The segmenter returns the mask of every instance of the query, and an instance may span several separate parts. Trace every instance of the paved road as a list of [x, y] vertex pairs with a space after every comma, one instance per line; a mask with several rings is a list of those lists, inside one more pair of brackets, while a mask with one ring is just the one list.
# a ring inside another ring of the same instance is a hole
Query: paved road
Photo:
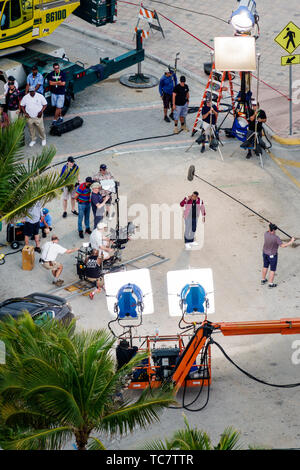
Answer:
[[[297, 316], [300, 306], [298, 248], [288, 248], [281, 253], [277, 280], [279, 285], [273, 292], [260, 285], [262, 237], [267, 225], [243, 207], [201, 181], [188, 182], [186, 176], [189, 165], [194, 164], [200, 176], [243, 202], [290, 233], [300, 237], [299, 218], [299, 189], [270, 157], [265, 156], [265, 167], [261, 168], [256, 158], [247, 161], [237, 142], [223, 138], [223, 162], [218, 152], [209, 151], [202, 155], [196, 144], [186, 153], [193, 141], [188, 133], [172, 136], [172, 125], [164, 122], [157, 89], [148, 89], [141, 92], [121, 86], [116, 77], [78, 94], [69, 113], [84, 116], [84, 127], [60, 138], [48, 137], [48, 143], [57, 146], [56, 162], [63, 162], [69, 154], [75, 156], [126, 140], [133, 140], [145, 136], [168, 135], [160, 140], [129, 143], [79, 160], [81, 180], [97, 171], [100, 163], [105, 162], [120, 181], [120, 196], [126, 196], [131, 220], [149, 230], [149, 235], [130, 242], [123, 255], [125, 259], [153, 250], [171, 259], [150, 272], [154, 297], [155, 313], [145, 319], [139, 334], [153, 334], [158, 327], [161, 335], [177, 330], [178, 319], [169, 317], [166, 284], [167, 271], [192, 267], [212, 267], [214, 275], [216, 313], [210, 318], [214, 321], [258, 320]], [[298, 389], [278, 389], [256, 384], [241, 374], [229, 364], [217, 349], [213, 347], [213, 383], [208, 407], [201, 413], [186, 412], [189, 422], [206, 430], [215, 442], [226, 426], [231, 425], [241, 431], [244, 445], [253, 444], [281, 447], [297, 447], [300, 440]], [[252, 374], [273, 383], [292, 383], [298, 381], [299, 366], [291, 361], [295, 336], [287, 337], [275, 336], [223, 338], [220, 334], [217, 339], [231, 357]], [[156, 204], [176, 205], [182, 197], [194, 190], [198, 190], [207, 207], [204, 247], [200, 252], [184, 252], [182, 240], [150, 238], [152, 223], [151, 208]], [[50, 280], [37, 261], [33, 271], [27, 272], [21, 270], [21, 255], [8, 256], [5, 265], [0, 268], [8, 281], [0, 283], [0, 298], [15, 296], [17, 285], [19, 296], [37, 290], [51, 290]], [[99, 55], [112, 57], [123, 51], [105, 42], [89, 40], [77, 34], [67, 32], [62, 28], [51, 37], [52, 42], [64, 44], [71, 58], [83, 59], [91, 65]], [[78, 329], [103, 328], [111, 318], [107, 310], [105, 297], [100, 295], [92, 302], [87, 297], [78, 297], [71, 301], [78, 320]], [[181, 411], [167, 410], [159, 423], [136, 435], [130, 435], [122, 440], [108, 443], [109, 448], [135, 448], [147, 439], [168, 436], [171, 430], [183, 425]], [[77, 218], [70, 214], [66, 220], [61, 217], [62, 212], [61, 201], [55, 200], [49, 205], [54, 221], [55, 232], [60, 235], [61, 244], [69, 248], [81, 245], [76, 228]], [[63, 257], [65, 282], [71, 282], [75, 276], [75, 256]], [[203, 89], [199, 82], [190, 79], [192, 104], [199, 102]], [[295, 159], [293, 151], [274, 146], [273, 153], [278, 158]], [[165, 67], [147, 60], [143, 66], [146, 73], [154, 70], [159, 77]], [[187, 124], [192, 125], [194, 116], [189, 115]], [[5, 232], [0, 233], [0, 241], [5, 242]], [[188, 392], [187, 400], [191, 401], [193, 393]], [[33, 152], [26, 148], [27, 156]]]
[[[214, 36], [233, 36], [232, 26], [227, 23], [233, 10], [237, 8], [237, 3], [233, 0], [212, 0], [208, 2], [199, 2], [174, 0], [162, 2], [149, 0], [145, 6], [155, 9], [161, 14], [160, 19], [166, 39], [157, 31], [145, 42], [146, 51], [168, 63], [174, 64], [175, 53], [180, 52], [180, 60], [178, 65], [194, 73], [203, 81], [208, 79], [203, 72], [203, 62], [210, 62], [210, 50], [208, 46], [213, 47]], [[260, 18], [260, 37], [257, 42], [257, 50], [261, 55], [260, 76], [261, 80], [259, 94], [261, 103], [268, 113], [269, 123], [276, 133], [282, 136], [287, 136], [289, 131], [288, 73], [288, 67], [281, 67], [281, 56], [287, 53], [274, 42], [274, 38], [291, 20], [300, 27], [300, 20], [299, 5], [297, 0], [292, 0], [287, 3], [271, 0], [257, 1], [257, 7]], [[137, 21], [140, 2], [136, 1], [128, 2], [118, 1], [118, 18], [117, 23], [98, 28], [97, 31], [100, 36], [124, 42], [130, 46], [134, 45], [133, 34]], [[299, 92], [300, 66], [293, 66], [293, 73], [294, 88], [293, 123], [295, 136], [300, 132], [300, 107]], [[75, 16], [71, 16], [65, 23], [79, 27], [84, 31], [94, 33], [95, 28], [86, 24]], [[213, 15], [218, 18], [196, 14], [192, 11]], [[147, 30], [147, 24], [142, 19], [139, 25]], [[257, 82], [254, 78], [252, 86], [256, 93]]]

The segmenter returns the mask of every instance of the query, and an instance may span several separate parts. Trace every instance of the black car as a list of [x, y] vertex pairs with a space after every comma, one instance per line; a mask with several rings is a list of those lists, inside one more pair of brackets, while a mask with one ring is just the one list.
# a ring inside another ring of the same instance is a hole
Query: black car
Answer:
[[11, 298], [1, 303], [0, 304], [0, 320], [5, 320], [5, 317], [10, 315], [14, 318], [17, 318], [24, 313], [25, 310], [28, 311], [36, 324], [42, 324], [46, 321], [54, 318], [59, 321], [61, 321], [65, 324], [69, 324], [74, 317], [71, 305], [64, 299], [60, 297], [43, 293], [36, 292], [24, 297], [19, 297]]

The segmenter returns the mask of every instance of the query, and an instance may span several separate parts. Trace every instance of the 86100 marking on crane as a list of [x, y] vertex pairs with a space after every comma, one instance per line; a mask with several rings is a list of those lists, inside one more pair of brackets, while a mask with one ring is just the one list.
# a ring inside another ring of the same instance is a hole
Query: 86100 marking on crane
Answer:
[[61, 10], [55, 11], [46, 14], [46, 23], [59, 21], [62, 20], [66, 19], [67, 14], [65, 9]]

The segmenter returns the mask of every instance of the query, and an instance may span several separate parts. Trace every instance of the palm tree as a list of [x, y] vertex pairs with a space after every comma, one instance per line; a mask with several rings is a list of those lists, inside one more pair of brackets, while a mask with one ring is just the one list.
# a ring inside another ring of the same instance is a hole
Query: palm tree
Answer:
[[[64, 178], [60, 178], [58, 171], [49, 171], [49, 167], [55, 155], [56, 151], [53, 146], [43, 148], [42, 152], [38, 155], [31, 157], [25, 164], [22, 145], [25, 123], [25, 119], [19, 119], [0, 131], [0, 222], [4, 219], [8, 221], [12, 220], [15, 216], [26, 215], [27, 209], [40, 199], [45, 204], [58, 195], [59, 191], [65, 184]], [[67, 182], [73, 183], [73, 174]]]
[[161, 440], [156, 440], [146, 444], [144, 448], [148, 450], [154, 450], [158, 451], [163, 450], [216, 450], [235, 450], [239, 449], [238, 442], [240, 435], [238, 432], [229, 427], [224, 430], [217, 445], [213, 446], [210, 438], [207, 433], [197, 428], [190, 428], [189, 424], [185, 416], [184, 419], [186, 428], [176, 431], [169, 441], [167, 438], [164, 442]]
[[125, 399], [120, 402], [116, 397], [117, 393], [122, 390], [125, 377], [144, 356], [139, 354], [117, 372], [112, 348], [115, 340], [106, 330], [72, 333], [72, 325], [65, 326], [53, 321], [48, 322], [42, 326], [37, 326], [28, 313], [17, 320], [11, 318], [4, 322], [0, 322], [0, 337], [6, 345], [6, 364], [0, 366], [0, 448], [12, 450], [60, 449], [70, 440], [74, 439], [78, 450], [86, 450], [92, 442], [98, 448], [105, 449], [100, 438], [131, 432], [137, 427], [145, 427], [154, 421], [158, 421], [160, 412], [166, 407], [175, 402], [172, 390], [146, 390], [135, 400]]

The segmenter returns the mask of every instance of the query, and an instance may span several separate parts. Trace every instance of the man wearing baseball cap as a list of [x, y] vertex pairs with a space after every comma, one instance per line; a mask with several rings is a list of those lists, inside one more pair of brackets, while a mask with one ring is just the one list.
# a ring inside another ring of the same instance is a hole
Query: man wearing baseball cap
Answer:
[[99, 251], [99, 255], [103, 256], [104, 260], [106, 260], [113, 256], [114, 252], [113, 248], [110, 247], [111, 240], [105, 234], [106, 231], [108, 226], [107, 223], [103, 222], [99, 222], [96, 227], [91, 234], [90, 239], [91, 248], [94, 250], [98, 250]]
[[277, 268], [278, 254], [278, 247], [284, 248], [292, 245], [295, 240], [293, 236], [290, 241], [284, 244], [281, 239], [276, 235], [277, 226], [271, 222], [269, 225], [269, 230], [265, 233], [264, 237], [263, 254], [263, 264], [261, 284], [263, 285], [267, 283], [266, 275], [267, 276], [268, 269], [270, 269], [269, 278], [269, 288], [273, 288], [278, 285], [274, 282], [275, 273]]
[[[246, 140], [241, 146], [241, 148], [245, 148], [249, 150], [246, 156], [247, 159], [250, 159], [252, 155], [251, 152], [251, 147], [253, 148], [257, 143], [255, 145], [254, 139], [255, 131], [257, 132], [258, 144], [263, 147], [264, 145], [262, 138], [263, 123], [267, 122], [267, 117], [265, 111], [259, 108], [259, 104], [256, 100], [252, 100], [252, 108], [249, 113], [248, 130]], [[257, 150], [256, 153], [260, 153]]]
[[[78, 213], [75, 209], [76, 195], [76, 187], [80, 185], [79, 176], [79, 166], [75, 162], [74, 158], [71, 156], [69, 156], [66, 163], [63, 166], [60, 175], [62, 177], [65, 179], [66, 185], [63, 190], [63, 218], [67, 218], [67, 205], [69, 197], [71, 198], [71, 212], [78, 217]], [[77, 175], [77, 183], [73, 184], [67, 184], [68, 177], [75, 175]]]
[[91, 202], [90, 204], [91, 196], [91, 186], [94, 181], [91, 177], [86, 177], [85, 182], [79, 185], [76, 190], [75, 197], [78, 203], [78, 230], [80, 238], [84, 238], [83, 229], [82, 223], [84, 218], [85, 227], [85, 231], [87, 234], [91, 234], [90, 225], [90, 210]]
[[[101, 164], [99, 170], [99, 171], [93, 178], [95, 182], [99, 182], [101, 185], [101, 181], [106, 180], [112, 180], [114, 179], [112, 174], [107, 169], [107, 165], [105, 164]], [[112, 217], [111, 212], [111, 207], [112, 201], [111, 192], [103, 189], [100, 189], [99, 193], [104, 199], [107, 195], [105, 210], [106, 208], [105, 214], [111, 221]]]
[[47, 106], [47, 102], [45, 98], [42, 94], [38, 93], [37, 94], [34, 86], [29, 86], [29, 93], [25, 95], [22, 99], [20, 104], [22, 113], [24, 114], [27, 120], [29, 131], [31, 137], [31, 141], [28, 146], [32, 147], [36, 142], [36, 129], [42, 141], [42, 146], [46, 146], [46, 136], [43, 119], [43, 113]]

